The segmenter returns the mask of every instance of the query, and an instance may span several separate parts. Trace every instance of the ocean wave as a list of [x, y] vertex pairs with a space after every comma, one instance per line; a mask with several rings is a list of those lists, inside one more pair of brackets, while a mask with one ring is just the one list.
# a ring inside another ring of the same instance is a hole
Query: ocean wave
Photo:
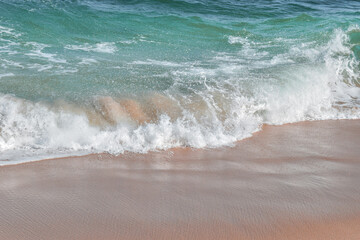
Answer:
[[[325, 15], [299, 12], [289, 14], [289, 9], [302, 7], [288, 4], [281, 11], [276, 7], [263, 9], [258, 3], [246, 8], [234, 2], [225, 6], [215, 3], [208, 8], [192, 12], [191, 5], [183, 1], [176, 3], [162, 3], [159, 10], [147, 5], [153, 1], [131, 3], [88, 1], [68, 2], [52, 1], [51, 7], [35, 8], [37, 17], [31, 18], [19, 9], [19, 22], [8, 14], [4, 17], [12, 19], [10, 28], [0, 27], [0, 63], [2, 67], [0, 74], [0, 160], [9, 159], [11, 163], [23, 159], [105, 152], [119, 154], [129, 151], [142, 153], [177, 147], [208, 148], [228, 145], [245, 138], [260, 130], [263, 124], [282, 124], [307, 120], [348, 119], [360, 118], [360, 72], [359, 68], [360, 44], [359, 27], [355, 24], [347, 29], [341, 20], [332, 23]], [[18, 1], [10, 6], [24, 5], [33, 8], [41, 1], [27, 3]], [[253, 15], [240, 19], [237, 11], [228, 7], [241, 8], [244, 17], [251, 10]], [[319, 26], [324, 25], [322, 32], [308, 26], [315, 22]], [[9, 8], [0, 2], [0, 10]], [[142, 8], [146, 8], [148, 14], [142, 14]], [[341, 27], [333, 31], [335, 25]]]
[[[281, 124], [309, 120], [342, 119], [359, 119], [360, 115], [359, 63], [351, 50], [353, 46], [346, 31], [336, 30], [328, 44], [304, 51], [291, 49], [285, 58], [306, 57], [312, 64], [298, 64], [282, 69], [273, 81], [267, 79], [259, 84], [243, 87], [249, 82], [230, 79], [213, 83], [210, 76], [215, 77], [214, 73], [209, 75], [209, 80], [204, 79], [203, 88], [194, 88], [191, 94], [180, 94], [175, 87], [163, 93], [150, 93], [141, 97], [134, 98], [99, 96], [92, 99], [90, 104], [78, 104], [61, 101], [51, 103], [30, 101], [7, 95], [0, 95], [0, 150], [7, 159], [19, 158], [19, 151], [24, 158], [54, 154], [103, 153], [120, 154], [126, 151], [143, 153], [155, 150], [162, 150], [174, 147], [190, 147], [199, 148], [231, 145], [236, 141], [249, 137], [255, 132], [260, 130], [262, 124]], [[278, 62], [271, 62], [275, 65], [282, 65]], [[317, 61], [321, 57], [323, 61]], [[255, 57], [255, 61], [260, 61]]]

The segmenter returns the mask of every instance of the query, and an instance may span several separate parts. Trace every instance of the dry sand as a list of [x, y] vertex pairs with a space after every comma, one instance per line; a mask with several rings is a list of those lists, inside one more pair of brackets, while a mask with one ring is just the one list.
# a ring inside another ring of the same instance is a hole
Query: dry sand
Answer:
[[175, 149], [170, 151], [145, 154], [126, 154], [116, 157], [104, 154], [41, 161], [11, 166], [0, 167], [0, 239], [18, 240], [27, 239], [182, 239], [360, 239], [360, 120], [345, 120], [341, 121], [328, 121], [306, 122], [281, 126], [267, 126], [253, 137], [239, 142], [235, 147], [209, 150]]

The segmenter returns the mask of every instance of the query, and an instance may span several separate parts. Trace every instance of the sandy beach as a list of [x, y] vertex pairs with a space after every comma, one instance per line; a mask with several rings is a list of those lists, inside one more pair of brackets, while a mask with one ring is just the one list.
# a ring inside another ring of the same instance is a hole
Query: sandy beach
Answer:
[[14, 240], [29, 239], [162, 239], [346, 239], [360, 239], [360, 120], [338, 120], [305, 122], [280, 126], [266, 126], [252, 137], [239, 142], [233, 147], [198, 150], [188, 148], [142, 154], [127, 153], [116, 157], [106, 154], [48, 160], [0, 167], [0, 239]]
[[248, 1], [244, 0], [178, 0], [174, 1], [66, 0], [0, 0], [0, 240], [214, 240], [220, 239], [267, 240], [360, 240], [360, 0], [335, 1], [305, 0]]

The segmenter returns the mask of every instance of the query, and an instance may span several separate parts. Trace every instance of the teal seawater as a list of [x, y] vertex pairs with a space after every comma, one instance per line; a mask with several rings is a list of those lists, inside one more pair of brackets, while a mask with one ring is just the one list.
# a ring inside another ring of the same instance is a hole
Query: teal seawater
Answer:
[[359, 118], [360, 93], [359, 89], [360, 31], [360, 1], [286, 1], [184, 0], [164, 1], [156, 0], [134, 1], [56, 0], [40, 1], [0, 0], [0, 150], [6, 158], [44, 154], [84, 152], [109, 152], [117, 154], [127, 151], [143, 152], [177, 146], [212, 147], [227, 145], [250, 135], [264, 123], [274, 124], [319, 119]]

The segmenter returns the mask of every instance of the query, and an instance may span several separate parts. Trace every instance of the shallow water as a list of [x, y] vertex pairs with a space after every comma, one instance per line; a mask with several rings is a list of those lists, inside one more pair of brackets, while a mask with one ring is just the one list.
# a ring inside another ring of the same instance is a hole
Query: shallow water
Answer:
[[125, 151], [144, 152], [182, 146], [199, 148], [231, 145], [236, 141], [250, 136], [265, 123], [276, 124], [319, 119], [352, 119], [360, 117], [360, 75], [359, 71], [360, 49], [360, 3], [355, 1], [259, 1], [252, 3], [245, 1], [114, 1], [83, 1], [14, 1], [0, 0], [0, 159], [41, 158], [45, 156], [107, 152], [118, 155]]

